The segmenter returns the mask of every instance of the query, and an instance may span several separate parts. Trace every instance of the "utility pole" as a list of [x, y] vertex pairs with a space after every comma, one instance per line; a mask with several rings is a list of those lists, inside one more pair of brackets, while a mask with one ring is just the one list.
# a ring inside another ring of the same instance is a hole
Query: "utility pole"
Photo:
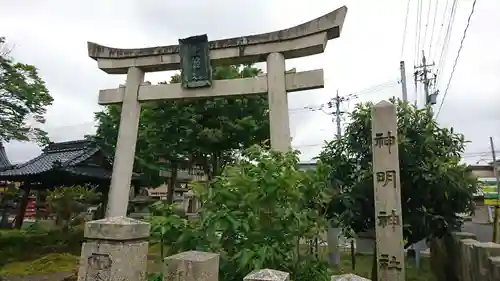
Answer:
[[331, 99], [331, 100], [328, 104], [328, 108], [332, 109], [333, 108], [335, 107], [335, 111], [331, 113], [326, 113], [332, 115], [336, 117], [332, 120], [336, 125], [336, 138], [340, 140], [341, 134], [341, 116], [347, 112], [345, 112], [340, 110], [341, 103], [347, 101], [351, 99], [357, 98], [357, 95], [350, 94], [345, 96], [341, 96], [339, 95], [339, 91], [337, 90], [335, 98]]
[[[434, 63], [428, 65], [427, 63], [424, 51], [422, 51], [422, 64], [418, 66], [415, 66], [414, 78], [415, 82], [415, 87], [417, 90], [417, 82], [421, 82], [424, 86], [425, 96], [425, 105], [431, 104], [432, 105], [436, 104], [436, 97], [438, 92], [431, 94], [429, 93], [429, 89], [432, 84], [436, 79], [436, 75], [430, 78], [429, 79], [428, 75], [431, 71], [427, 68], [434, 66]], [[418, 101], [418, 95], [417, 98]]]
[[404, 61], [400, 61], [401, 82], [402, 88], [402, 97], [403, 101], [408, 101], [407, 90], [406, 80], [405, 63]]
[[494, 138], [490, 137], [490, 143], [493, 161], [493, 170], [495, 174], [497, 189], [497, 197], [495, 201], [494, 223], [493, 228], [493, 237], [492, 241], [495, 243], [499, 243], [500, 239], [499, 232], [500, 208], [498, 202], [499, 204], [500, 196], [500, 176], [498, 172], [495, 149], [493, 139]]
[[[340, 263], [339, 241], [341, 234], [341, 229], [338, 224], [338, 223], [334, 221], [330, 221], [327, 233], [328, 255], [330, 262], [333, 267], [337, 267]], [[352, 94], [344, 96], [340, 96], [338, 89], [335, 97], [330, 100], [327, 104], [328, 108], [334, 110], [333, 112], [329, 112], [323, 111], [327, 114], [334, 116], [332, 120], [336, 125], [336, 136], [337, 140], [341, 138], [341, 116], [347, 112], [341, 111], [341, 103], [357, 97], [357, 96]]]
[[340, 139], [341, 137], [341, 115], [343, 112], [341, 114], [340, 107], [340, 100], [339, 93], [338, 89], [337, 89], [335, 101], [336, 111], [335, 115], [336, 117], [336, 123], [337, 131], [336, 135], [337, 139]]

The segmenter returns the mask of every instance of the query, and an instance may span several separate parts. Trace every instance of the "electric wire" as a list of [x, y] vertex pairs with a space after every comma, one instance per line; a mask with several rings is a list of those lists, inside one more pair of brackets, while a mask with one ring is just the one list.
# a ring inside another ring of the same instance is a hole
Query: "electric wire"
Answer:
[[428, 55], [429, 59], [431, 58], [431, 54], [434, 37], [435, 31], [435, 27], [437, 15], [438, 7], [439, 5], [437, 0], [435, 6], [434, 10], [433, 21], [431, 30], [430, 45], [429, 43]]
[[425, 49], [427, 40], [428, 27], [430, 18], [430, 13], [432, 4], [432, 0], [429, 0], [429, 3], [427, 8], [426, 21], [424, 35], [423, 40], [422, 49]]
[[[446, 18], [449, 2], [449, 0], [447, 0], [445, 6], [443, 10], [443, 14], [441, 19], [441, 23], [438, 34], [438, 39], [437, 37], [436, 44], [438, 50], [440, 45], [441, 45], [441, 41]], [[435, 59], [433, 56], [432, 61], [436, 60]]]
[[422, 4], [422, 0], [418, 0], [417, 5], [417, 12], [416, 21], [417, 19], [416, 28], [416, 33], [415, 46], [415, 50], [414, 65], [417, 65], [420, 59], [420, 53], [419, 51], [420, 47], [420, 43], [421, 23], [421, 16]]
[[403, 30], [402, 45], [401, 47], [400, 62], [403, 58], [404, 50], [406, 38], [407, 28], [409, 15], [410, 5], [410, 0], [407, 0], [407, 4], [405, 20], [404, 31]]
[[448, 22], [448, 25], [443, 43], [443, 47], [442, 48], [436, 73], [438, 75], [436, 83], [439, 87], [439, 84], [441, 80], [441, 75], [439, 75], [444, 69], [446, 62], [448, 54], [448, 49], [451, 36], [453, 28], [456, 11], [458, 0], [453, 0], [453, 4], [452, 5], [450, 18]]
[[448, 93], [449, 87], [456, 69], [457, 64], [460, 57], [461, 51], [463, 47], [471, 21], [471, 19], [474, 13], [477, 0], [474, 0], [472, 6], [471, 11], [467, 20], [467, 22], [460, 44], [455, 60], [453, 66], [448, 82], [446, 87], [438, 110], [436, 114], [436, 119], [437, 119], [440, 113]]

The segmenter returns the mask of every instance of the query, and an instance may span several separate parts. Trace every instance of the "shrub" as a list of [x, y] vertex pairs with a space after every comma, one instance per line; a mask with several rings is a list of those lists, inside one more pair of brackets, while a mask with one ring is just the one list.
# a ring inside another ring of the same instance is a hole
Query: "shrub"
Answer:
[[60, 230], [48, 231], [38, 231], [32, 232], [24, 230], [14, 230], [6, 232], [0, 232], [0, 266], [10, 263], [19, 261], [32, 260], [50, 253], [67, 253], [79, 255], [81, 248], [81, 244], [83, 240], [83, 228], [79, 227], [64, 232]]
[[164, 244], [168, 239], [175, 239], [168, 242], [171, 250], [173, 246], [176, 252], [196, 250], [220, 253], [220, 261], [221, 281], [242, 280], [245, 275], [256, 269], [271, 268], [292, 273], [291, 279], [298, 281], [307, 280], [329, 280], [327, 265], [321, 261], [317, 254], [301, 250], [299, 240], [314, 241], [319, 239], [319, 234], [326, 229], [324, 206], [331, 199], [327, 193], [327, 181], [313, 171], [299, 171], [297, 152], [282, 153], [265, 150], [257, 146], [246, 150], [234, 165], [226, 167], [221, 175], [213, 180], [209, 186], [202, 184], [195, 185], [195, 194], [202, 202], [199, 221], [192, 221], [175, 216], [170, 210], [164, 210], [168, 217], [151, 220], [154, 237], [163, 237]]

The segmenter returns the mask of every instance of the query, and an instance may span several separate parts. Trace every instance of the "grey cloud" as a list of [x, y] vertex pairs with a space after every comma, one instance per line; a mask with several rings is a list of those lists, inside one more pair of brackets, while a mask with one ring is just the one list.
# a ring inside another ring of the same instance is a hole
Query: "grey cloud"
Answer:
[[[91, 0], [83, 2], [59, 1], [0, 1], [3, 7], [0, 11], [0, 25], [5, 27], [6, 34], [17, 46], [13, 54], [17, 59], [37, 66], [56, 100], [48, 115], [48, 131], [55, 140], [78, 138], [93, 130], [91, 123], [99, 89], [115, 87], [124, 81], [124, 76], [108, 75], [97, 69], [96, 62], [87, 57], [86, 40], [110, 46], [123, 48], [175, 44], [179, 38], [204, 33], [213, 39], [266, 32], [299, 24], [346, 4], [350, 8], [341, 38], [329, 42], [325, 53], [317, 56], [287, 61], [287, 68], [296, 67], [298, 71], [319, 68], [325, 69], [325, 89], [289, 94], [289, 108], [293, 109], [325, 103], [339, 88], [341, 94], [347, 94], [388, 81], [397, 80], [406, 5], [406, 1], [393, 0], [384, 5], [374, 1], [330, 1], [310, 0], [306, 2], [255, 0], [251, 4], [228, 0], [142, 1], [127, 0], [115, 1], [103, 1]], [[445, 126], [453, 126], [472, 141], [467, 151], [482, 151], [489, 135], [500, 136], [500, 131], [495, 124], [500, 118], [497, 108], [500, 101], [500, 74], [498, 68], [500, 40], [493, 35], [500, 21], [496, 16], [500, 9], [500, 4], [493, 1], [479, 2], [456, 73], [438, 121]], [[304, 152], [301, 158], [308, 161], [322, 146], [300, 146], [315, 144], [333, 138], [335, 128], [330, 117], [320, 112], [291, 111], [290, 116], [294, 144]], [[471, 1], [461, 1], [456, 16], [456, 22], [448, 54], [447, 66], [443, 73], [443, 84], [447, 81], [458, 46]], [[413, 70], [414, 10], [410, 16], [404, 55], [407, 65], [409, 98], [415, 98], [411, 74]], [[401, 94], [400, 85], [395, 84], [363, 95], [349, 104], [369, 100], [376, 101]], [[35, 156], [36, 145], [13, 143], [6, 146], [12, 159], [22, 159], [28, 155]], [[158, 73], [147, 77], [157, 81], [168, 79], [169, 73]], [[64, 129], [56, 128], [71, 124], [82, 125]], [[438, 87], [443, 93], [445, 84]]]

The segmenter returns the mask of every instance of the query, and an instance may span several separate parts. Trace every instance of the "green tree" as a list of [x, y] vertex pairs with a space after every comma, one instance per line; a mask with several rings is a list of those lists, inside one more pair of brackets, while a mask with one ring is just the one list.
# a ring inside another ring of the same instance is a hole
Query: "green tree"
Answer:
[[198, 212], [200, 219], [190, 223], [179, 223], [179, 218], [171, 214], [167, 219], [154, 218], [151, 222], [154, 236], [164, 236], [169, 248], [176, 248], [169, 255], [192, 249], [220, 253], [221, 281], [240, 280], [247, 274], [256, 269], [271, 268], [292, 273], [291, 279], [299, 281], [312, 280], [330, 280], [327, 265], [319, 256], [306, 251], [300, 246], [299, 241], [315, 241], [326, 228], [325, 214], [318, 212], [318, 207], [324, 205], [331, 198], [328, 194], [328, 186], [325, 182], [322, 174], [311, 171], [302, 171], [298, 169], [298, 152], [279, 153], [257, 146], [244, 150], [234, 163], [228, 165], [210, 184], [210, 190], [203, 184], [195, 185], [195, 194], [201, 201], [201, 208]]
[[53, 99], [49, 93], [35, 66], [14, 61], [10, 56], [9, 51], [5, 44], [5, 37], [0, 37], [0, 137], [0, 141], [8, 142], [12, 140], [29, 141], [33, 140], [45, 145], [49, 140], [46, 132], [37, 127], [26, 122], [26, 118], [32, 118], [36, 123], [43, 124], [45, 120], [46, 107], [52, 104]]
[[[158, 177], [159, 164], [157, 165], [159, 159], [165, 159], [169, 161], [168, 168], [174, 170], [183, 166], [190, 168], [195, 164], [201, 165], [207, 174], [211, 177], [219, 174], [223, 166], [233, 161], [235, 152], [253, 144], [260, 144], [269, 138], [268, 104], [266, 95], [252, 95], [252, 96], [199, 99], [169, 100], [144, 104], [141, 111], [141, 116], [136, 153], [136, 171], [144, 174], [151, 184], [157, 184], [164, 180]], [[120, 116], [120, 106], [113, 105], [101, 112], [96, 113], [96, 119], [99, 124], [95, 138], [99, 144], [109, 148], [109, 152], [113, 153], [117, 135]], [[247, 66], [231, 66], [215, 67], [213, 73], [214, 79], [231, 79], [256, 76], [262, 71], [247, 64]], [[177, 74], [171, 77], [170, 83], [179, 83], [181, 77]]]
[[48, 203], [49, 211], [56, 216], [56, 225], [67, 231], [71, 226], [80, 224], [83, 220], [82, 213], [85, 213], [87, 207], [91, 204], [99, 202], [101, 194], [96, 192], [95, 188], [91, 188], [83, 186], [72, 186], [70, 187], [58, 187], [49, 192], [47, 199], [48, 199]]
[[[451, 230], [459, 229], [464, 221], [458, 214], [472, 212], [474, 208], [473, 195], [477, 188], [477, 180], [467, 169], [466, 165], [461, 162], [465, 143], [464, 136], [454, 132], [452, 128], [441, 128], [434, 119], [430, 108], [418, 109], [404, 101], [397, 101], [398, 128], [403, 228], [406, 247], [423, 239], [443, 235]], [[339, 220], [343, 226], [357, 233], [375, 228], [375, 223], [371, 145], [372, 145], [371, 116], [372, 103], [357, 104], [350, 117], [352, 121], [347, 127], [342, 138], [328, 143], [320, 154], [319, 159], [330, 167], [327, 173], [332, 182], [342, 191], [341, 195], [330, 203], [329, 216]]]

